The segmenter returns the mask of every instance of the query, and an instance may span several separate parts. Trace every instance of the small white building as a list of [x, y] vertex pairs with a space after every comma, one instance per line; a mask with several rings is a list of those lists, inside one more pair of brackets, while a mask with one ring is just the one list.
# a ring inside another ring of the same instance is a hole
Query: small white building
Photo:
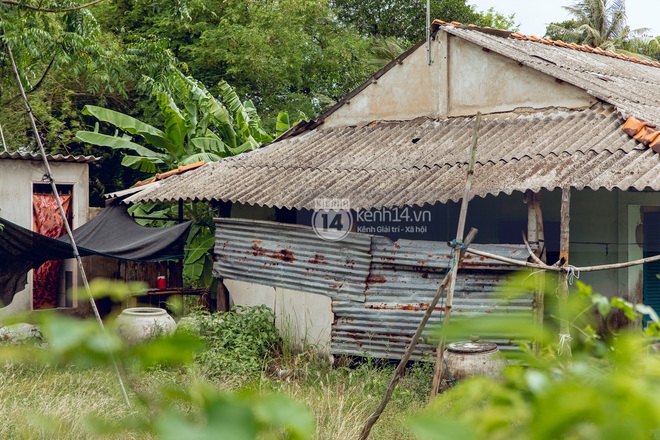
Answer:
[[[49, 181], [45, 177], [45, 169], [41, 156], [37, 154], [16, 152], [12, 153], [2, 152], [0, 156], [0, 217], [24, 228], [34, 230], [35, 223], [34, 218], [35, 194], [52, 194]], [[73, 229], [87, 222], [89, 207], [89, 163], [96, 159], [92, 156], [79, 156], [47, 155], [53, 177], [60, 193], [68, 195], [70, 199], [70, 220]], [[59, 270], [60, 274], [56, 292], [56, 307], [77, 307], [76, 297], [67, 298], [66, 292], [68, 288], [73, 287], [73, 282], [77, 277], [74, 261], [64, 261]], [[33, 270], [28, 274], [26, 288], [15, 295], [11, 303], [0, 307], [0, 318], [17, 312], [34, 310], [35, 301], [33, 294]], [[59, 211], [55, 208], [53, 215], [60, 216]]]

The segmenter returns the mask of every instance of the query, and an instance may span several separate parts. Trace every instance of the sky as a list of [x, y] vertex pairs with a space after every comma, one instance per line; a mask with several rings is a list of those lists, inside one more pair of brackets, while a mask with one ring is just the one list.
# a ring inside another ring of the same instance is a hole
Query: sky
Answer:
[[[545, 34], [547, 23], [563, 21], [570, 18], [567, 12], [561, 7], [573, 4], [574, 0], [468, 0], [468, 4], [475, 4], [477, 10], [484, 11], [493, 6], [499, 12], [505, 15], [515, 14], [515, 22], [521, 25], [520, 30], [523, 34], [541, 37]], [[632, 29], [643, 28], [651, 28], [650, 36], [660, 36], [660, 24], [657, 19], [660, 15], [660, 0], [626, 0], [626, 8], [628, 24]]]

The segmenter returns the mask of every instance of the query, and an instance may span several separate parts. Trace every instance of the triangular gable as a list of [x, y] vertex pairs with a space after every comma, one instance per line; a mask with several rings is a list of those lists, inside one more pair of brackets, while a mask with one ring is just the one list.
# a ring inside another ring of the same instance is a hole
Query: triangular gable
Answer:
[[657, 103], [660, 99], [660, 63], [637, 59], [609, 51], [500, 30], [434, 21], [435, 34], [431, 43], [432, 65], [427, 65], [426, 46], [423, 42], [397, 58], [316, 120], [296, 128], [288, 137], [323, 124], [327, 127], [365, 124], [377, 120], [409, 120], [418, 117], [438, 118], [485, 113], [507, 112], [518, 109], [543, 109], [548, 107], [574, 109], [584, 108], [598, 100], [614, 105], [623, 118], [634, 117], [660, 125]]

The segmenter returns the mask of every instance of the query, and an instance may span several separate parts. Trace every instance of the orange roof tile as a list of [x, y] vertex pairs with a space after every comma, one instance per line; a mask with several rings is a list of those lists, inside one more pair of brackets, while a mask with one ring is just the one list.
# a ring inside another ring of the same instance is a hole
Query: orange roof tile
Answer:
[[157, 181], [165, 179], [171, 176], [184, 173], [187, 171], [198, 168], [206, 163], [203, 159], [201, 161], [179, 167], [175, 169], [168, 171], [164, 173], [158, 173], [152, 178], [148, 180], [144, 181], [139, 181], [133, 186], [135, 187], [145, 185]]
[[653, 124], [633, 117], [629, 117], [621, 128], [627, 134], [645, 145], [650, 147], [655, 153], [660, 153], [660, 130]]
[[[553, 40], [546, 38], [542, 39], [533, 35], [526, 35], [519, 32], [511, 32], [507, 38], [518, 40], [526, 40], [549, 45], [553, 45], [574, 50], [588, 52], [611, 57], [623, 60], [656, 67], [660, 67], [660, 62], [651, 62], [633, 57], [629, 57], [625, 55], [616, 53], [610, 50], [606, 51], [598, 47], [594, 48], [586, 45], [579, 45], [575, 43], [566, 43], [560, 40]], [[441, 20], [434, 20], [432, 24], [432, 29], [436, 29], [441, 26], [467, 27], [475, 30], [484, 29], [490, 30], [493, 28], [487, 27], [480, 27], [472, 24], [464, 25], [459, 22], [453, 22], [449, 23]]]

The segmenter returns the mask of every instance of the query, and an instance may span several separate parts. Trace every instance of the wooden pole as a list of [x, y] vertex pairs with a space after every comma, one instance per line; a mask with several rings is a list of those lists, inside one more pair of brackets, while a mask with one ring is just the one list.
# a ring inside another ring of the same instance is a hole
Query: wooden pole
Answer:
[[[570, 341], [571, 343], [570, 329], [568, 313], [568, 271], [563, 270], [559, 273], [558, 294], [558, 303], [560, 319], [559, 342], [558, 351], [560, 355], [569, 358], [572, 356]], [[560, 242], [559, 265], [564, 268], [569, 266], [570, 223], [570, 187], [562, 187], [562, 193], [560, 215]]]
[[[449, 323], [451, 313], [456, 280], [459, 263], [458, 263], [465, 253], [465, 249], [459, 249], [459, 258], [456, 258], [450, 272], [450, 280], [446, 298], [440, 340], [436, 355], [436, 362], [434, 370], [430, 400], [435, 399], [439, 390], [440, 383], [444, 373], [444, 352], [446, 340], [446, 330]], [[456, 235], [455, 246], [459, 245], [463, 239], [471, 186], [474, 173], [474, 167], [476, 159], [477, 144], [479, 127], [481, 122], [481, 114], [477, 112], [473, 133], [465, 188], [462, 200]]]
[[[536, 253], [532, 253], [526, 238], [522, 236], [530, 254], [534, 260], [543, 264], [545, 263], [545, 259], [539, 258], [545, 255], [544, 236], [542, 216], [540, 205], [540, 194], [527, 191], [525, 194], [525, 200], [528, 206], [528, 231], [527, 236], [532, 243], [536, 243], [537, 247]], [[537, 336], [541, 334], [544, 323], [544, 302], [545, 280], [545, 271], [535, 274], [536, 283], [534, 299], [534, 319]], [[541, 348], [541, 344], [537, 338], [533, 345], [534, 351], [538, 354]]]
[[[390, 400], [394, 390], [416, 346], [429, 319], [444, 291], [449, 283], [450, 274], [448, 273], [439, 287], [433, 299], [429, 305], [405, 353], [394, 372], [387, 390], [378, 407], [367, 421], [359, 437], [359, 440], [367, 440], [373, 426], [377, 421]], [[472, 228], [465, 239], [465, 245], [469, 246], [479, 230]], [[462, 252], [458, 258], [457, 264], [460, 264], [460, 260], [463, 256]]]
[[217, 278], [216, 295], [216, 306], [215, 304], [216, 311], [227, 312], [231, 309], [229, 292], [224, 283], [224, 278]]

